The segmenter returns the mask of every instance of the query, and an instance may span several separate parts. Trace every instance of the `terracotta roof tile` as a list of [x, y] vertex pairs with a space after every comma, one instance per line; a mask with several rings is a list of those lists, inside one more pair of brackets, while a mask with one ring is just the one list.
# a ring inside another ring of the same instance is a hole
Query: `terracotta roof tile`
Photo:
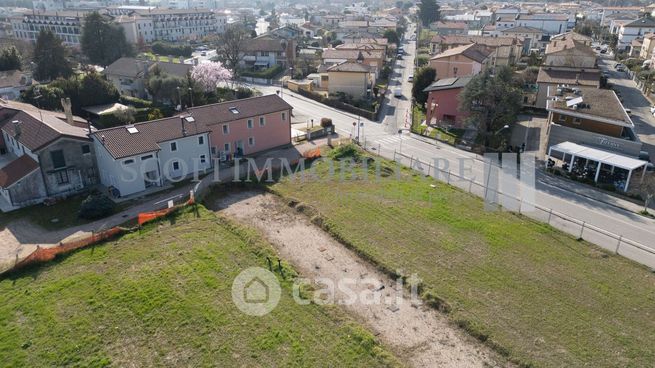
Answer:
[[5, 188], [9, 187], [17, 182], [24, 177], [38, 169], [39, 166], [37, 162], [27, 155], [23, 155], [0, 169], [0, 187]]

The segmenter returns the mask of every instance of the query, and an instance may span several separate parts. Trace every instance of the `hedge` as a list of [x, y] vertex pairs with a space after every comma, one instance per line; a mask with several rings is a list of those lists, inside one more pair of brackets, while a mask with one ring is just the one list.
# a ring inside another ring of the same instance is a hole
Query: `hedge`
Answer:
[[187, 57], [191, 57], [193, 52], [193, 48], [188, 45], [179, 45], [169, 44], [161, 42], [156, 42], [152, 44], [151, 49], [153, 53], [166, 56], [170, 55], [179, 57], [180, 56]]
[[279, 75], [283, 71], [283, 67], [279, 65], [276, 65], [272, 67], [264, 70], [257, 71], [243, 70], [239, 71], [239, 74], [243, 77], [259, 78], [266, 79], [271, 79]]
[[149, 108], [153, 105], [152, 101], [142, 99], [135, 97], [134, 97], [122, 95], [119, 98], [119, 102], [122, 104], [135, 107], [136, 108]]

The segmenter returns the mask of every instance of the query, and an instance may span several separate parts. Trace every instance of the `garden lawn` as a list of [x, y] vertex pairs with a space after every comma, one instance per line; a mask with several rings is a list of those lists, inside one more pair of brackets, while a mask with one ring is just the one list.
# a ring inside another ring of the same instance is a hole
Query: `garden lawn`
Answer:
[[[319, 214], [323, 227], [384, 269], [406, 275], [416, 273], [423, 281], [423, 297], [429, 300], [440, 301], [453, 321], [519, 363], [543, 367], [652, 367], [655, 360], [655, 274], [644, 268], [619, 256], [609, 255], [588, 243], [579, 241], [548, 226], [509, 212], [487, 212], [478, 198], [429, 178], [422, 177], [403, 169], [400, 181], [394, 173], [375, 182], [373, 170], [369, 168], [370, 180], [361, 179], [362, 168], [355, 169], [360, 179], [341, 180], [338, 163], [334, 180], [328, 177], [328, 163], [319, 161], [316, 170], [321, 180], [290, 180], [288, 176], [270, 187], [281, 196], [301, 202], [311, 215]], [[382, 161], [386, 167], [396, 167], [393, 163]]]
[[[272, 248], [249, 230], [237, 227], [201, 208], [199, 218], [188, 212], [105, 244], [82, 250], [48, 264], [28, 269], [0, 279], [0, 366], [15, 367], [72, 366], [182, 366], [186, 367], [217, 366], [225, 367], [286, 366], [306, 367], [311, 366], [382, 366], [396, 364], [394, 358], [383, 350], [368, 332], [348, 318], [340, 309], [315, 305], [301, 306], [292, 301], [290, 281], [283, 281], [281, 302], [272, 313], [263, 317], [250, 317], [237, 310], [231, 299], [232, 280], [241, 270], [253, 266], [266, 267], [265, 256], [272, 256]], [[287, 278], [294, 271], [286, 269]]]

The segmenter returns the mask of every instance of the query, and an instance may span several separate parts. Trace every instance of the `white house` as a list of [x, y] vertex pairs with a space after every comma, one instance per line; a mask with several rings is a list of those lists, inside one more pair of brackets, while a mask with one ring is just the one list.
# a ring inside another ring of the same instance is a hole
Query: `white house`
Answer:
[[530, 27], [543, 30], [545, 34], [559, 34], [567, 31], [569, 23], [569, 16], [566, 14], [539, 13], [537, 14], [521, 14], [517, 16], [515, 24], [516, 27]]
[[212, 167], [209, 137], [210, 130], [203, 124], [198, 122], [190, 115], [167, 118], [97, 131], [92, 136], [101, 183], [108, 188], [113, 195], [122, 197], [141, 192], [149, 188], [179, 181], [198, 173], [204, 173]]
[[642, 38], [646, 34], [655, 32], [655, 20], [649, 17], [644, 17], [630, 22], [624, 23], [621, 25], [618, 31], [618, 38], [617, 49], [624, 50], [628, 48], [634, 39]]

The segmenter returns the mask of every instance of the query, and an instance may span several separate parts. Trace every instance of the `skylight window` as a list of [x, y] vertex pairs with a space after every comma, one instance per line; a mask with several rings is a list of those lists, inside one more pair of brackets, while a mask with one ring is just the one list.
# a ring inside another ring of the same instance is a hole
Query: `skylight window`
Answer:
[[235, 107], [229, 107], [230, 112], [234, 114], [239, 114], [239, 110]]
[[135, 126], [131, 125], [126, 127], [128, 132], [131, 134], [135, 134], [140, 132], [138, 130]]

